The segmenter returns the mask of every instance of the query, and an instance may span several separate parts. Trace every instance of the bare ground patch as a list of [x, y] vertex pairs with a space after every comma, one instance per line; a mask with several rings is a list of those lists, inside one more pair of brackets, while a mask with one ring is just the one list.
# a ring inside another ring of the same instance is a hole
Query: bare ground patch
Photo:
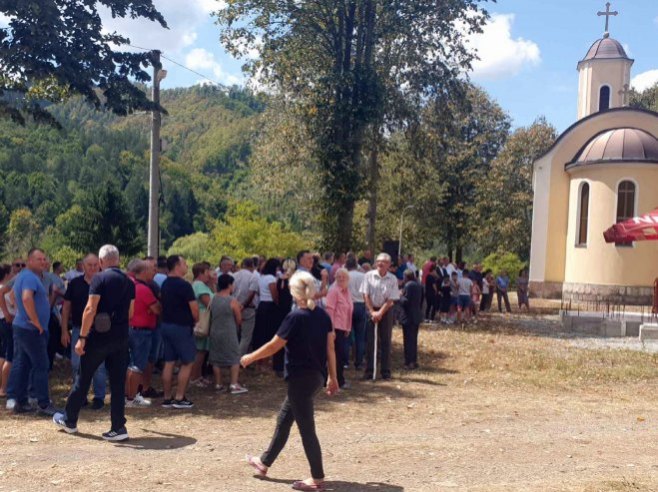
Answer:
[[[507, 320], [496, 316], [478, 325], [462, 329], [424, 328], [421, 334], [421, 371], [396, 371], [392, 382], [361, 382], [354, 371], [347, 372], [355, 387], [334, 398], [320, 397], [317, 402], [317, 422], [330, 489], [338, 491], [431, 491], [454, 490], [495, 491], [651, 491], [658, 490], [658, 401], [657, 394], [658, 356], [631, 350], [586, 349], [574, 346], [571, 340], [555, 337], [550, 323], [538, 331], [533, 318]], [[0, 490], [182, 490], [259, 491], [288, 490], [291, 482], [309, 475], [297, 430], [265, 482], [254, 479], [242, 461], [245, 452], [259, 452], [267, 444], [284, 391], [282, 382], [271, 376], [250, 373], [244, 378], [251, 392], [235, 397], [197, 388], [189, 392], [197, 407], [188, 413], [158, 408], [128, 411], [129, 442], [110, 445], [97, 437], [109, 427], [109, 413], [85, 411], [78, 425], [82, 435], [70, 436], [57, 431], [49, 421], [31, 417], [17, 417], [0, 410]], [[69, 384], [62, 368], [53, 382], [59, 404]], [[395, 364], [400, 368], [401, 336], [396, 329]]]

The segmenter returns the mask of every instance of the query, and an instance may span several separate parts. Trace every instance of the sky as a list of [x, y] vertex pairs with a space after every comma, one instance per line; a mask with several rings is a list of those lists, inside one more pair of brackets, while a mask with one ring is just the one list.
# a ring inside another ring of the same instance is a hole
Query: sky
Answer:
[[[482, 3], [491, 14], [491, 18], [483, 33], [467, 40], [481, 58], [474, 65], [469, 78], [488, 92], [512, 118], [515, 127], [529, 125], [542, 115], [561, 132], [576, 120], [578, 74], [576, 70], [577, 62], [584, 57], [592, 43], [601, 37], [604, 31], [604, 18], [596, 15], [598, 11], [605, 10], [605, 0], [501, 0]], [[165, 59], [163, 67], [169, 71], [162, 88], [189, 86], [209, 80], [224, 84], [241, 84], [245, 82], [241, 69], [243, 61], [234, 59], [224, 51], [219, 40], [219, 31], [211, 14], [222, 4], [222, 0], [153, 0], [169, 25], [168, 31], [149, 21], [139, 20], [113, 19], [106, 12], [104, 26], [107, 31], [116, 31], [129, 37], [133, 45], [163, 51], [165, 56], [202, 75], [195, 74]], [[658, 80], [658, 0], [611, 0], [613, 11], [619, 11], [619, 16], [610, 19], [610, 36], [621, 42], [635, 62], [632, 70], [633, 84], [640, 90], [650, 86]], [[7, 22], [0, 17], [0, 25]]]

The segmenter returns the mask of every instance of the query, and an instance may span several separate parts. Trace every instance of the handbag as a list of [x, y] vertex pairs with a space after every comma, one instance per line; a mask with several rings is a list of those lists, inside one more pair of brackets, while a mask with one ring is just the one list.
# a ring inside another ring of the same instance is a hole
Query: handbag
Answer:
[[214, 297], [213, 298], [204, 312], [199, 313], [199, 319], [195, 325], [193, 329], [194, 336], [198, 338], [203, 338], [209, 336], [210, 324], [210, 320], [211, 308]]

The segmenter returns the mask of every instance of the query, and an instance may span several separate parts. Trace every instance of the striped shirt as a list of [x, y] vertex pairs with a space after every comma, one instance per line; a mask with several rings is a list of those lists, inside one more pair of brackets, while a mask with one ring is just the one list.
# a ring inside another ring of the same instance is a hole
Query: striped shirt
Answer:
[[388, 301], [397, 301], [400, 297], [398, 282], [397, 278], [393, 274], [388, 273], [382, 278], [377, 270], [372, 270], [365, 274], [365, 277], [360, 290], [362, 294], [369, 296], [373, 307], [378, 308], [382, 306]]

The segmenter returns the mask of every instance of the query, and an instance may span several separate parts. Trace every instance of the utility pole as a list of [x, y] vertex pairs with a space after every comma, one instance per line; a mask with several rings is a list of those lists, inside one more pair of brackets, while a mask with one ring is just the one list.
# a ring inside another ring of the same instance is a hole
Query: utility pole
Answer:
[[[148, 255], [157, 258], [159, 254], [159, 242], [160, 237], [159, 224], [160, 172], [160, 158], [161, 148], [160, 131], [162, 118], [160, 110], [156, 108], [152, 111], [151, 139], [150, 154], [149, 189], [148, 242], [147, 248]], [[152, 102], [159, 106], [160, 102], [160, 82], [165, 78], [167, 74], [166, 70], [163, 71], [160, 59], [161, 51], [153, 51], [153, 71]]]

